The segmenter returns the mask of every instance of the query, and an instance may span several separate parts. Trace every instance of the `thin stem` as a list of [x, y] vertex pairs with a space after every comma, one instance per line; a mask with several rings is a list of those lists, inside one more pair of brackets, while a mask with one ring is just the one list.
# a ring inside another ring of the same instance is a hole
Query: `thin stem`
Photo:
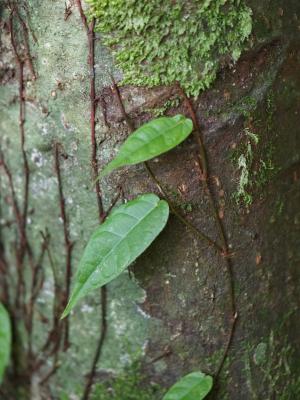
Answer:
[[[29, 39], [29, 31], [27, 26], [25, 22], [21, 16], [19, 10], [15, 6], [15, 12], [20, 23], [22, 27], [24, 40], [24, 44], [26, 57], [26, 60], [28, 64], [30, 72], [32, 76], [33, 80], [37, 80], [37, 76], [34, 68], [31, 54], [30, 50]], [[36, 39], [34, 35], [32, 35], [32, 36], [35, 42], [37, 40]]]
[[[66, 211], [65, 200], [63, 190], [63, 186], [61, 176], [60, 159], [60, 155], [59, 144], [55, 143], [54, 149], [55, 171], [57, 177], [59, 194], [60, 213], [63, 224], [64, 238], [66, 257], [65, 282], [65, 290], [63, 304], [63, 308], [65, 308], [69, 299], [71, 283], [72, 271], [72, 251], [74, 243], [70, 241], [69, 225], [67, 216]], [[70, 345], [69, 340], [69, 324], [70, 324], [68, 316], [67, 316], [64, 323], [65, 324], [64, 343], [64, 350], [66, 351]]]
[[[44, 353], [48, 352], [50, 345], [53, 344], [53, 348], [49, 354], [54, 354], [58, 352], [60, 346], [62, 334], [62, 328], [60, 322], [60, 316], [63, 308], [62, 303], [61, 295], [62, 291], [59, 283], [58, 274], [56, 267], [50, 248], [50, 236], [48, 232], [44, 233], [40, 232], [43, 239], [47, 244], [46, 251], [53, 276], [54, 284], [54, 295], [52, 317], [52, 327], [49, 332], [46, 340], [40, 351], [37, 353]], [[37, 369], [44, 364], [43, 359], [37, 363], [36, 368]]]
[[230, 258], [228, 242], [225, 231], [225, 228], [221, 219], [219, 216], [215, 202], [212, 190], [209, 184], [209, 170], [205, 147], [202, 137], [201, 131], [196, 114], [194, 110], [193, 104], [179, 84], [178, 85], [178, 89], [184, 100], [187, 108], [194, 124], [194, 132], [199, 147], [200, 159], [201, 177], [208, 195], [222, 245], [222, 248], [220, 254], [224, 260], [226, 269], [227, 281], [230, 303], [231, 314], [230, 319], [230, 327], [226, 343], [224, 348], [223, 355], [217, 367], [214, 376], [218, 378], [226, 361], [233, 339], [238, 316], [237, 312], [235, 294], [233, 271], [233, 266]]
[[[20, 147], [23, 163], [23, 182], [24, 186], [23, 195], [23, 203], [21, 207], [18, 203], [11, 172], [4, 160], [3, 154], [0, 155], [0, 163], [3, 167], [8, 179], [10, 189], [12, 198], [13, 208], [19, 232], [19, 237], [16, 244], [16, 262], [17, 278], [15, 304], [15, 309], [22, 313], [18, 315], [18, 318], [23, 317], [28, 336], [28, 353], [29, 367], [34, 361], [34, 357], [32, 351], [33, 318], [33, 308], [36, 297], [43, 283], [43, 277], [38, 283], [38, 276], [41, 269], [41, 263], [44, 256], [44, 249], [42, 245], [41, 254], [36, 263], [34, 260], [34, 255], [27, 236], [27, 220], [29, 209], [29, 201], [30, 169], [26, 150], [25, 135], [25, 117], [26, 105], [24, 68], [26, 60], [27, 61], [34, 80], [36, 78], [30, 53], [28, 32], [27, 27], [19, 13], [17, 2], [8, 1], [7, 3], [10, 13], [8, 24], [11, 46], [13, 51], [18, 72], [19, 112], [19, 125]], [[17, 17], [23, 32], [23, 44], [25, 51], [20, 52], [19, 47], [15, 35], [14, 17]], [[31, 290], [27, 297], [27, 287], [25, 283], [26, 269], [27, 261], [31, 269]], [[26, 260], [26, 253], [28, 257]]]
[[202, 179], [206, 181], [208, 177], [208, 164], [206, 152], [201, 133], [200, 127], [195, 113], [192, 104], [190, 100], [187, 96], [185, 92], [182, 88], [178, 82], [177, 84], [177, 88], [178, 86], [179, 93], [183, 98], [185, 102], [194, 125], [194, 135], [198, 144], [200, 157], [200, 166], [202, 174]]
[[129, 129], [130, 133], [132, 133], [135, 129], [135, 128], [125, 109], [124, 102], [123, 102], [119, 88], [113, 76], [111, 74], [110, 79], [111, 77], [113, 91], [116, 95], [116, 97], [122, 116], [126, 123]]
[[[212, 239], [206, 235], [197, 228], [190, 222], [180, 214], [167, 192], [162, 185], [151, 169], [148, 162], [144, 162], [144, 165], [150, 177], [158, 188], [161, 193], [167, 201], [173, 214], [185, 225], [197, 236], [202, 240], [207, 242], [210, 245], [214, 247], [218, 250], [222, 250], [222, 248]], [[113, 90], [116, 95], [116, 98], [121, 112], [124, 120], [125, 120], [128, 127], [131, 133], [135, 130], [131, 120], [126, 112], [118, 86], [115, 81], [113, 77], [111, 76]]]
[[8, 305], [10, 302], [9, 284], [8, 281], [10, 276], [9, 275], [9, 265], [7, 260], [5, 256], [3, 243], [2, 242], [2, 233], [0, 229], [0, 273], [2, 277], [1, 281], [0, 281], [2, 289], [0, 293], [0, 300], [3, 304]]
[[90, 24], [88, 28], [88, 34], [89, 56], [90, 80], [90, 119], [91, 141], [91, 159], [93, 175], [93, 181], [95, 181], [96, 196], [97, 200], [98, 207], [98, 211], [100, 223], [103, 222], [104, 216], [104, 210], [99, 180], [96, 180], [98, 176], [98, 166], [97, 151], [96, 130], [95, 132], [96, 124], [95, 120], [96, 112], [96, 107], [97, 103], [96, 99], [95, 82], [95, 69], [94, 65], [95, 61], [95, 32], [94, 34], [95, 19], [93, 19]]
[[[95, 121], [97, 100], [96, 101], [95, 78], [95, 34], [94, 30], [95, 26], [95, 19], [93, 18], [89, 25], [83, 10], [81, 0], [76, 0], [77, 7], [78, 7], [82, 22], [87, 34], [88, 40], [88, 60], [90, 76], [90, 126], [91, 148], [91, 163], [93, 176], [91, 177], [95, 183], [96, 196], [98, 207], [98, 216], [100, 225], [105, 220], [106, 214], [104, 210], [100, 185], [98, 178], [99, 172], [97, 156], [96, 125], [96, 119]], [[82, 400], [88, 400], [91, 392], [92, 386], [96, 371], [96, 368], [101, 356], [103, 347], [107, 333], [107, 289], [105, 285], [101, 289], [101, 322], [100, 335], [91, 368], [83, 393]]]
[[39, 383], [42, 387], [51, 377], [55, 375], [55, 374], [59, 368], [61, 364], [60, 363], [58, 359], [58, 353], [55, 353], [53, 363], [53, 365], [49, 372], [46, 374], [44, 378], [43, 377]]
[[104, 285], [101, 289], [101, 331], [100, 336], [94, 357], [92, 365], [84, 391], [82, 398], [82, 400], [88, 400], [90, 395], [91, 390], [95, 375], [98, 362], [101, 356], [104, 342], [106, 337], [107, 331], [107, 311], [106, 307], [107, 303], [107, 290]]
[[19, 126], [20, 134], [21, 150], [23, 159], [24, 177], [24, 198], [22, 218], [23, 230], [26, 231], [28, 209], [29, 187], [30, 173], [29, 169], [29, 165], [25, 148], [25, 127], [24, 129], [25, 121], [25, 106], [24, 83], [24, 62], [22, 58], [18, 52], [16, 43], [15, 39], [13, 23], [13, 10], [9, 19], [9, 25], [10, 37], [13, 50], [16, 60], [19, 72], [18, 80], [19, 82]]
[[147, 171], [149, 175], [158, 188], [161, 193], [168, 202], [170, 208], [174, 215], [185, 225], [197, 236], [202, 240], [205, 241], [219, 251], [223, 250], [222, 249], [218, 244], [209, 237], [196, 228], [195, 226], [186, 219], [179, 213], [171, 199], [169, 198], [167, 193], [166, 191], [156, 177], [150, 167], [148, 162], [145, 162], [144, 164]]
[[0, 166], [2, 166], [7, 177], [10, 190], [11, 194], [13, 209], [18, 228], [21, 243], [16, 244], [16, 258], [17, 280], [17, 286], [15, 300], [15, 305], [17, 309], [22, 307], [21, 304], [21, 300], [24, 300], [24, 290], [25, 286], [23, 274], [23, 267], [22, 263], [25, 252], [25, 248], [27, 241], [26, 233], [24, 229], [22, 217], [17, 199], [12, 175], [10, 170], [5, 160], [2, 152], [0, 152]]
[[0, 166], [2, 166], [7, 177], [10, 189], [12, 201], [13, 209], [17, 224], [21, 238], [22, 238], [23, 234], [22, 216], [20, 210], [16, 195], [14, 184], [11, 172], [4, 158], [2, 151], [0, 151]]
[[76, 0], [76, 4], [79, 10], [80, 15], [83, 25], [87, 32], [88, 34], [89, 32], [89, 27], [87, 21], [87, 19], [85, 15], [82, 7], [81, 0]]
[[43, 241], [41, 245], [40, 254], [37, 261], [34, 266], [31, 278], [31, 286], [29, 303], [27, 307], [28, 311], [27, 323], [28, 339], [28, 358], [31, 362], [33, 357], [32, 356], [32, 344], [33, 326], [34, 328], [33, 319], [34, 309], [35, 303], [39, 293], [43, 286], [44, 282], [44, 275], [39, 279], [40, 272], [43, 272], [42, 265], [44, 257], [48, 243], [49, 238], [47, 236]]

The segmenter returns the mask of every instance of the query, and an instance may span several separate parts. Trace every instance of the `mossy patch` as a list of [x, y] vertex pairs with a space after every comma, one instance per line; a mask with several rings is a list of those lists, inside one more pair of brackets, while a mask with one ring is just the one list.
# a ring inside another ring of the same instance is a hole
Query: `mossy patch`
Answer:
[[275, 109], [273, 94], [269, 93], [264, 104], [258, 105], [253, 98], [246, 98], [241, 104], [239, 111], [245, 118], [244, 127], [240, 144], [231, 154], [231, 159], [239, 174], [237, 182], [237, 190], [232, 194], [238, 204], [248, 206], [252, 204], [254, 195], [262, 191], [266, 185], [279, 170], [274, 161], [274, 146], [272, 142], [273, 136], [273, 117]]
[[[247, 377], [247, 383], [248, 389], [251, 394], [251, 398], [257, 400], [262, 397], [257, 393], [262, 393], [262, 388], [259, 388], [257, 382], [263, 386], [266, 400], [276, 399], [285, 400], [292, 400], [300, 398], [300, 381], [295, 366], [292, 361], [294, 357], [295, 350], [286, 337], [276, 334], [272, 330], [270, 336], [263, 341], [254, 346], [250, 346], [245, 353], [244, 366], [244, 370]], [[255, 378], [259, 376], [259, 380]]]
[[87, 0], [90, 5], [89, 15], [96, 18], [96, 30], [100, 32], [104, 43], [112, 49], [117, 65], [124, 74], [123, 83], [142, 86], [168, 85], [178, 80], [189, 95], [198, 95], [200, 91], [209, 87], [214, 80], [220, 65], [236, 61], [240, 56], [245, 41], [250, 34], [252, 29], [251, 10], [241, 0], [196, 0], [190, 1], [182, 0], [175, 3], [171, 0], [164, 1], [154, 0], [143, 2], [136, 0]]
[[150, 113], [155, 118], [166, 115], [167, 111], [173, 108], [177, 108], [180, 104], [181, 101], [179, 96], [175, 96], [174, 98], [169, 99], [163, 103], [161, 107], [157, 107], [146, 109], [145, 111]]
[[144, 381], [145, 378], [142, 373], [140, 364], [137, 362], [132, 365], [120, 375], [114, 379], [105, 383], [95, 385], [95, 388], [91, 400], [154, 400], [161, 397], [161, 391], [158, 385], [150, 384], [146, 384]]
[[244, 145], [240, 155], [234, 160], [240, 173], [236, 192], [234, 193], [234, 197], [237, 203], [243, 203], [246, 205], [250, 205], [252, 202], [252, 196], [249, 191], [249, 189], [253, 184], [252, 180], [251, 171], [253, 161], [254, 153], [253, 147], [258, 144], [259, 138], [256, 134], [245, 128], [244, 132], [247, 139], [246, 143]]

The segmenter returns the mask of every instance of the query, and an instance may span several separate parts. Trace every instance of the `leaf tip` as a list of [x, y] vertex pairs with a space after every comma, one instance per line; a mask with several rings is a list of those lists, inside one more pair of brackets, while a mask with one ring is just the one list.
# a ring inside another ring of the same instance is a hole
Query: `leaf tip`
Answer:
[[70, 301], [69, 301], [62, 314], [61, 315], [60, 320], [62, 320], [69, 315], [70, 312], [72, 307]]
[[115, 160], [113, 160], [107, 164], [100, 173], [97, 179], [98, 179], [102, 178], [106, 176], [116, 168], [118, 167], [116, 166], [115, 166], [113, 162]]
[[60, 320], [62, 320], [70, 313], [66, 310], [68, 309], [65, 309], [60, 317]]

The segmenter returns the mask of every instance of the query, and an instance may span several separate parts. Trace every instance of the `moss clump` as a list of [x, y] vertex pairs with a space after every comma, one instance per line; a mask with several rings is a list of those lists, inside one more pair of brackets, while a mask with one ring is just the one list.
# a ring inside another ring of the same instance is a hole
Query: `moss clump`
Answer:
[[243, 203], [248, 207], [252, 202], [252, 196], [249, 192], [249, 190], [253, 185], [253, 176], [252, 169], [254, 154], [254, 147], [259, 143], [259, 138], [256, 134], [245, 128], [244, 132], [247, 138], [247, 142], [243, 147], [239, 156], [235, 158], [233, 157], [234, 162], [240, 172], [240, 175], [238, 181], [237, 189], [233, 196], [238, 204]]
[[155, 118], [165, 115], [167, 111], [173, 108], [177, 108], [180, 104], [181, 101], [179, 96], [177, 96], [175, 97], [170, 99], [163, 103], [164, 104], [160, 107], [156, 107], [145, 109], [145, 111], [150, 113]]
[[171, 0], [149, 0], [145, 2], [137, 0], [87, 0], [90, 5], [89, 15], [96, 18], [96, 30], [101, 32], [104, 44], [112, 48], [118, 66], [123, 72], [124, 76], [123, 83], [144, 86], [168, 85], [178, 80], [189, 95], [198, 95], [200, 91], [211, 85], [221, 64], [226, 62], [235, 61], [239, 58], [245, 40], [251, 32], [252, 28], [251, 10], [244, 4], [243, 0], [195, 0], [191, 1], [183, 0], [175, 2]]
[[275, 162], [275, 147], [273, 143], [274, 137], [273, 117], [276, 110], [273, 93], [269, 92], [265, 102], [259, 106], [253, 98], [247, 97], [241, 101], [241, 103], [235, 110], [245, 117], [243, 133], [240, 145], [231, 154], [231, 160], [233, 164], [237, 169], [239, 173], [239, 177], [237, 181], [237, 188], [232, 197], [235, 199], [237, 204], [248, 206], [252, 204], [254, 196], [259, 194], [262, 198], [264, 188], [272, 179], [276, 175], [280, 169]]
[[238, 169], [240, 173], [237, 185], [237, 189], [233, 196], [238, 204], [243, 204], [247, 206], [251, 205], [253, 201], [253, 196], [251, 193], [261, 190], [270, 180], [274, 176], [278, 170], [273, 161], [273, 154], [274, 150], [272, 144], [268, 144], [268, 146], [262, 146], [261, 152], [264, 158], [259, 158], [257, 146], [260, 141], [259, 136], [247, 128], [244, 128], [244, 134], [247, 139], [245, 144], [239, 148], [238, 153], [232, 155], [232, 160], [234, 164]]
[[120, 375], [108, 382], [101, 384], [96, 384], [91, 400], [153, 400], [161, 398], [161, 391], [158, 385], [146, 385], [144, 381], [144, 377], [142, 373], [140, 364], [137, 362], [132, 365]]

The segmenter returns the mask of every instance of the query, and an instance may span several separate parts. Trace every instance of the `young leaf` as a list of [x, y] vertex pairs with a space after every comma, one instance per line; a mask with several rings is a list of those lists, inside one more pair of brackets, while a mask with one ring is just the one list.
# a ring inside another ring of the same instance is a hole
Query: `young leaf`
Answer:
[[103, 177], [115, 169], [127, 165], [131, 165], [146, 161], [166, 152], [175, 147], [188, 137], [188, 135], [193, 131], [193, 122], [181, 115], [177, 115], [173, 117], [163, 117], [152, 120], [150, 122], [143, 125], [130, 135], [120, 148], [116, 158], [111, 161], [104, 169], [99, 176]]
[[3, 375], [6, 367], [9, 361], [10, 356], [11, 344], [11, 328], [10, 319], [7, 311], [4, 306], [0, 303], [0, 383], [1, 385]]
[[201, 400], [205, 398], [207, 394], [211, 391], [213, 384], [213, 380], [211, 376], [203, 374], [202, 372], [198, 371], [199, 372], [194, 372], [187, 375], [182, 378], [172, 386], [162, 399], [165, 400]]
[[165, 226], [169, 215], [169, 208], [167, 202], [159, 199], [155, 194], [145, 194], [119, 207], [112, 212], [103, 224], [98, 227], [91, 237], [85, 249], [76, 274], [74, 287], [70, 299], [66, 308], [63, 313], [62, 318], [67, 315], [81, 297], [106, 284], [122, 273], [124, 269], [132, 263], [152, 242]]

